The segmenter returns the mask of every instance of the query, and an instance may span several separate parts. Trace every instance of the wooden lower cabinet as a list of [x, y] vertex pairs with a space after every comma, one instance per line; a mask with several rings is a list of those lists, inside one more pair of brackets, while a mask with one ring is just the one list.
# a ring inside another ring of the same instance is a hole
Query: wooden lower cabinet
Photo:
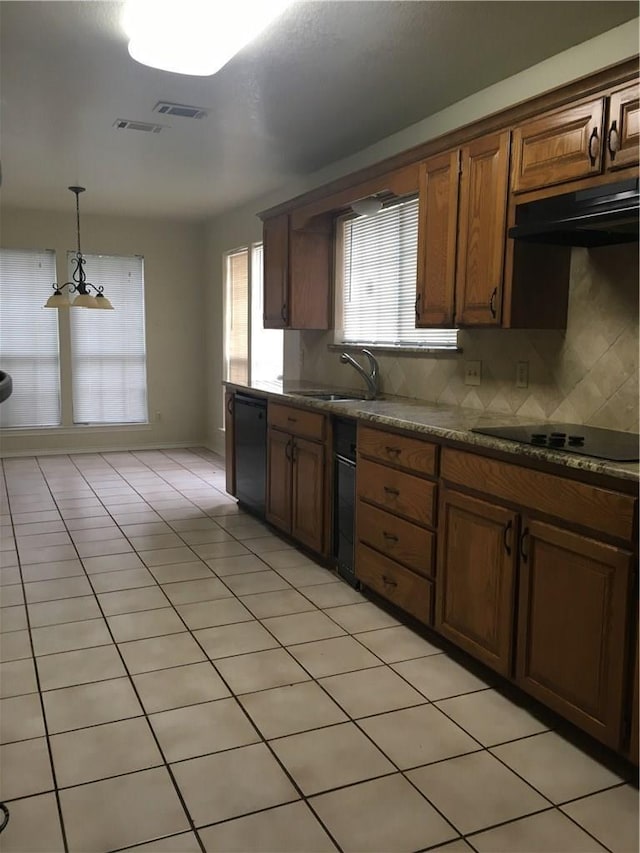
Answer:
[[629, 603], [632, 557], [629, 552], [549, 524], [525, 519], [522, 538], [519, 595], [516, 681], [527, 692], [606, 744], [616, 749], [622, 748], [623, 709], [626, 695], [625, 678], [628, 671]]
[[268, 521], [286, 533], [291, 533], [291, 453], [292, 435], [270, 427], [268, 431], [267, 446], [267, 478], [266, 517]]
[[325, 449], [323, 445], [299, 438], [295, 438], [292, 450], [292, 491], [291, 514], [291, 533], [297, 540], [317, 552], [323, 551], [324, 517], [323, 507], [324, 492]]
[[433, 585], [429, 580], [410, 571], [358, 541], [356, 548], [356, 575], [362, 583], [405, 611], [426, 624], [432, 624]]
[[633, 658], [633, 668], [632, 672], [633, 684], [631, 694], [631, 706], [629, 715], [630, 725], [628, 752], [628, 756], [637, 767], [639, 763], [639, 675], [638, 623], [636, 618], [636, 628], [634, 633]]
[[268, 431], [266, 517], [269, 522], [319, 554], [324, 551], [325, 517], [324, 503], [325, 499], [325, 446], [321, 443], [310, 441], [270, 427]]
[[503, 675], [510, 675], [512, 664], [514, 598], [518, 515], [501, 506], [445, 488], [441, 496], [439, 518], [436, 616], [435, 621], [437, 630], [478, 659]]

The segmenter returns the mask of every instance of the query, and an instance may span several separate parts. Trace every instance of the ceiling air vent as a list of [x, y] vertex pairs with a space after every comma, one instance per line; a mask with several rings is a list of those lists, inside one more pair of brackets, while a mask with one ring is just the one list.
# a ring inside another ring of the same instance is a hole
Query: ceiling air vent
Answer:
[[159, 101], [154, 108], [154, 112], [160, 113], [166, 115], [190, 118], [199, 119], [203, 118], [207, 116], [207, 111], [201, 108], [188, 105]]
[[159, 133], [163, 129], [163, 125], [145, 122], [119, 119], [117, 119], [113, 126], [118, 129], [122, 129], [139, 131], [155, 133]]

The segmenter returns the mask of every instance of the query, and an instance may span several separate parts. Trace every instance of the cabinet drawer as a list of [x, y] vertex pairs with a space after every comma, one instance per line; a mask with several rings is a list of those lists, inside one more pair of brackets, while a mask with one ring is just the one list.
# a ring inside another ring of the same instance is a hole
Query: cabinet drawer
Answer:
[[496, 497], [542, 514], [548, 515], [627, 541], [633, 539], [638, 498], [554, 475], [495, 460], [472, 453], [445, 448], [442, 455], [441, 476], [446, 481]]
[[425, 623], [432, 624], [433, 583], [412, 572], [359, 542], [356, 547], [356, 574], [363, 584]]
[[436, 487], [435, 483], [414, 476], [364, 459], [359, 459], [357, 466], [357, 496], [423, 525], [433, 526], [435, 521], [435, 497]]
[[268, 415], [268, 424], [293, 434], [317, 440], [324, 440], [326, 432], [326, 417], [319, 413], [269, 402]]
[[360, 500], [357, 507], [356, 532], [358, 540], [370, 546], [422, 575], [433, 575], [433, 555], [434, 533], [372, 506]]
[[420, 473], [435, 476], [437, 472], [437, 445], [421, 440], [360, 426], [358, 433], [358, 452], [364, 456], [382, 461], [415, 473]]

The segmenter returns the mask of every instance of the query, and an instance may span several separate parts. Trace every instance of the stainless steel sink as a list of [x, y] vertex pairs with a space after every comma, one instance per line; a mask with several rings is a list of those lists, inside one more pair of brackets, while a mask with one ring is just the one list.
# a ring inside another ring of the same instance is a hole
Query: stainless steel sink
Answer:
[[366, 399], [365, 395], [360, 395], [338, 392], [305, 391], [296, 392], [296, 396], [300, 396], [323, 401], [361, 401]]

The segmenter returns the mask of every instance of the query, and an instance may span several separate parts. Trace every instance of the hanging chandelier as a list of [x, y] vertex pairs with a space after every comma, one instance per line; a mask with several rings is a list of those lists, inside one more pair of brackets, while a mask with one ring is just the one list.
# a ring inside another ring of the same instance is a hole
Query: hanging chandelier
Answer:
[[[113, 309], [111, 302], [103, 293], [103, 287], [94, 285], [86, 280], [86, 275], [84, 271], [85, 259], [82, 254], [80, 240], [79, 194], [85, 191], [85, 187], [71, 186], [67, 188], [74, 193], [76, 198], [77, 246], [75, 256], [72, 260], [74, 267], [72, 275], [72, 281], [67, 281], [62, 285], [52, 284], [54, 291], [45, 304], [44, 308], [59, 308], [80, 307], [96, 309]], [[62, 291], [67, 287], [69, 294], [78, 293], [72, 303]], [[95, 296], [91, 294], [91, 290], [95, 291]]]

